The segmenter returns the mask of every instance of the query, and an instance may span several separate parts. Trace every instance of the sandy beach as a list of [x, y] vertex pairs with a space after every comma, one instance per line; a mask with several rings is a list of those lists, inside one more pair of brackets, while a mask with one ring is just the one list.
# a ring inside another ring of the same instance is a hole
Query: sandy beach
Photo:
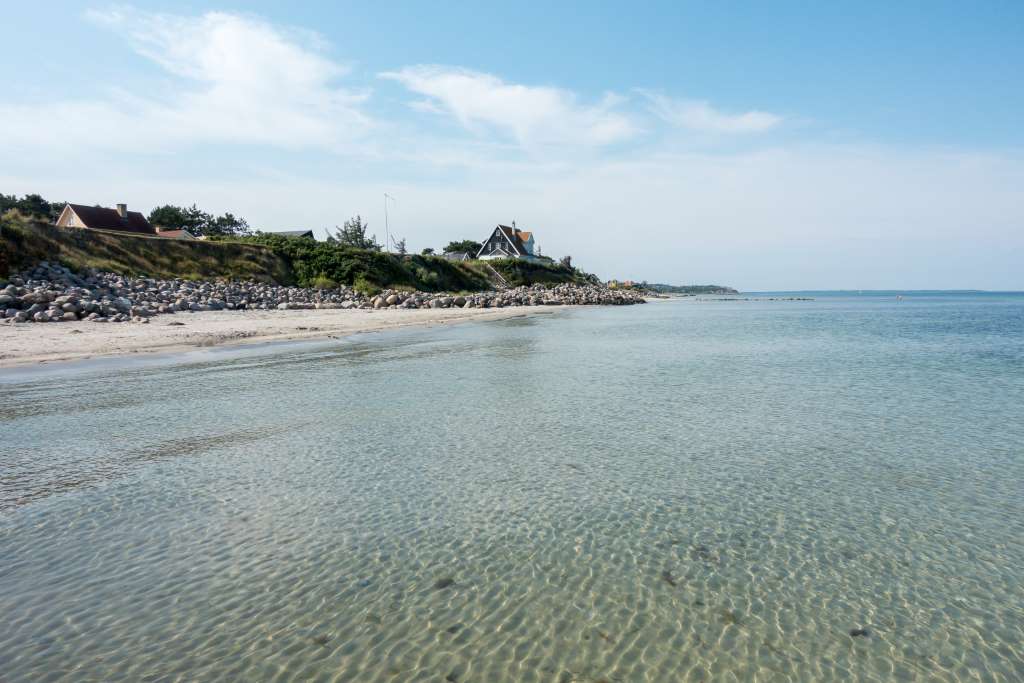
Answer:
[[518, 307], [497, 309], [341, 310], [217, 311], [156, 316], [147, 323], [96, 323], [87, 321], [41, 324], [0, 324], [0, 368], [110, 356], [177, 351], [205, 347], [261, 342], [325, 338], [419, 326], [443, 325], [467, 321], [499, 320], [522, 316], [553, 313], [559, 308]]

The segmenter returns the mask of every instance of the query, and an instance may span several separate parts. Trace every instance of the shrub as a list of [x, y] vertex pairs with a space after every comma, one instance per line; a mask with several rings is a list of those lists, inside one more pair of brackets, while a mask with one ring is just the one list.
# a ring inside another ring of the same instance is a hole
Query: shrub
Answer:
[[338, 283], [334, 280], [323, 275], [321, 275], [313, 280], [312, 285], [313, 288], [324, 290], [325, 289], [335, 289], [338, 287]]
[[381, 290], [381, 288], [373, 284], [362, 275], [360, 275], [354, 280], [353, 287], [356, 291], [365, 296], [370, 297], [377, 295]]

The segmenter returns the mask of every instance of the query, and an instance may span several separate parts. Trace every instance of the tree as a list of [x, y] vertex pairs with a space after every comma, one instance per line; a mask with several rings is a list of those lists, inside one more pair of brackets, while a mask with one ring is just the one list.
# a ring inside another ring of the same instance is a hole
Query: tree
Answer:
[[451, 241], [444, 249], [444, 253], [460, 253], [462, 252], [469, 253], [475, 256], [482, 247], [482, 243], [472, 240], [466, 239], [459, 241]]
[[429, 247], [422, 249], [421, 255], [433, 255], [435, 251], [433, 248]]
[[4, 195], [0, 192], [0, 215], [8, 210], [14, 209], [28, 215], [55, 221], [63, 207], [64, 203], [52, 204], [37, 194], [26, 194], [19, 200], [16, 195]]
[[402, 238], [401, 240], [395, 240], [394, 245], [396, 250], [399, 255], [403, 256], [407, 254], [406, 238]]
[[166, 228], [179, 229], [184, 229], [195, 235], [210, 236], [242, 236], [251, 234], [251, 230], [247, 222], [243, 219], [235, 216], [229, 212], [216, 217], [211, 214], [201, 210], [194, 204], [190, 207], [179, 207], [171, 205], [165, 205], [157, 207], [150, 212], [148, 219], [151, 224]]
[[569, 254], [560, 258], [560, 264], [568, 268], [572, 268], [572, 258]]
[[35, 215], [44, 216], [48, 218], [51, 214], [51, 204], [45, 200], [38, 194], [26, 194], [18, 203], [18, 207], [21, 211]]
[[357, 215], [353, 218], [345, 221], [344, 225], [340, 228], [336, 228], [333, 236], [329, 236], [328, 240], [346, 246], [377, 251], [381, 251], [381, 245], [376, 241], [375, 234], [368, 237], [366, 235], [368, 224], [363, 222], [360, 215]]
[[[188, 221], [184, 209], [171, 205], [165, 205], [154, 208], [148, 216], [148, 221], [153, 225], [166, 228], [179, 229], [187, 229], [185, 226]], [[194, 228], [198, 226], [191, 226]]]
[[234, 235], [243, 236], [251, 234], [251, 230], [247, 222], [241, 218], [237, 218], [230, 213], [226, 213], [210, 221], [207, 230], [206, 235], [217, 235], [230, 236]]

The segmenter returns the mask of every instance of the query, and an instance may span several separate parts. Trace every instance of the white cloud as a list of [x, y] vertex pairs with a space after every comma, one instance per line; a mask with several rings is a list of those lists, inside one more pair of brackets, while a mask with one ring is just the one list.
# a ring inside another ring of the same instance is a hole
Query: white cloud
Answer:
[[0, 165], [0, 187], [17, 194], [37, 191], [49, 198], [128, 203], [145, 211], [159, 203], [197, 204], [215, 213], [230, 211], [265, 229], [323, 228], [360, 212], [380, 237], [384, 222], [381, 194], [385, 189], [399, 199], [390, 216], [391, 229], [416, 250], [466, 238], [481, 239], [495, 223], [512, 221], [534, 232], [545, 254], [557, 257], [569, 253], [580, 266], [600, 275], [680, 283], [713, 282], [747, 289], [886, 288], [963, 288], [1020, 289], [1024, 246], [1019, 190], [1024, 183], [1024, 156], [840, 145], [826, 146], [791, 145], [753, 152], [662, 154], [618, 161], [592, 160], [585, 164], [507, 163], [437, 179], [437, 166], [402, 164], [402, 180], [390, 168], [380, 171], [343, 165], [328, 171], [248, 170], [233, 175], [199, 167], [176, 173], [164, 164], [126, 177], [115, 167], [84, 175], [72, 167], [43, 170], [32, 179]]
[[[715, 282], [747, 288], [908, 287], [1021, 288], [1024, 234], [1018, 189], [1024, 184], [1024, 158], [1019, 151], [992, 154], [863, 144], [823, 146], [786, 140], [767, 149], [761, 139], [693, 152], [653, 134], [639, 141], [638, 103], [669, 124], [699, 132], [714, 142], [779, 127], [782, 118], [766, 112], [724, 113], [707, 104], [643, 91], [629, 103], [614, 95], [589, 104], [565, 89], [510, 84], [495, 76], [454, 68], [415, 66], [385, 75], [412, 91], [407, 104], [424, 115], [445, 117], [480, 135], [445, 136], [413, 115], [410, 121], [370, 121], [362, 96], [336, 84], [347, 69], [324, 56], [316, 36], [303, 35], [245, 16], [217, 13], [186, 17], [120, 11], [89, 15], [162, 70], [144, 95], [117, 90], [84, 100], [28, 105], [0, 103], [0, 188], [16, 193], [40, 192], [49, 199], [128, 204], [142, 210], [162, 203], [197, 204], [215, 213], [230, 211], [263, 228], [322, 228], [361, 212], [380, 234], [383, 190], [400, 197], [391, 226], [415, 248], [440, 246], [453, 239], [480, 238], [496, 222], [513, 220], [534, 230], [546, 254], [572, 254], [580, 265], [601, 275], [678, 282]], [[157, 157], [139, 152], [226, 141], [246, 145], [241, 154], [191, 152]], [[88, 164], [68, 163], [64, 152], [94, 148], [115, 153], [87, 158]], [[293, 147], [347, 154], [303, 154], [301, 167], [278, 147]], [[610, 142], [635, 142], [609, 150]], [[352, 163], [353, 149], [365, 154]]]
[[[578, 144], [599, 146], [629, 139], [639, 131], [630, 116], [614, 110], [623, 101], [620, 97], [608, 94], [598, 104], [588, 105], [580, 104], [575, 94], [559, 88], [508, 83], [493, 75], [452, 67], [420, 65], [382, 74], [381, 77], [397, 81], [413, 92], [428, 98], [428, 102], [451, 114], [466, 128], [481, 133], [495, 129], [511, 135], [523, 145], [550, 144]], [[415, 103], [418, 110], [426, 109], [422, 103]]]
[[782, 117], [772, 113], [755, 110], [737, 114], [729, 114], [714, 108], [710, 103], [703, 101], [671, 98], [662, 94], [646, 91], [640, 91], [648, 99], [651, 111], [660, 118], [671, 125], [701, 132], [734, 134], [763, 132], [776, 127], [782, 122]]
[[289, 147], [336, 144], [364, 133], [372, 124], [359, 107], [366, 97], [334, 85], [347, 70], [311, 49], [319, 40], [309, 34], [289, 33], [259, 19], [217, 12], [191, 17], [147, 13], [131, 10], [89, 11], [88, 18], [126, 38], [136, 52], [165, 69], [168, 78], [159, 95], [135, 95], [122, 89], [109, 89], [102, 98], [49, 102], [38, 105], [0, 105], [0, 123], [12, 138], [30, 146], [49, 145], [67, 148], [104, 148], [135, 151], [203, 142], [226, 142]]

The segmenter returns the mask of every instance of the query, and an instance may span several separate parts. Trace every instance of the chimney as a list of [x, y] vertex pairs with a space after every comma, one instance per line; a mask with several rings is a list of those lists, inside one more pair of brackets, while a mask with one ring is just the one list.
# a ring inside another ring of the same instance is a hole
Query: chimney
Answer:
[[120, 203], [117, 206], [117, 212], [121, 218], [127, 218], [127, 208], [126, 204]]

